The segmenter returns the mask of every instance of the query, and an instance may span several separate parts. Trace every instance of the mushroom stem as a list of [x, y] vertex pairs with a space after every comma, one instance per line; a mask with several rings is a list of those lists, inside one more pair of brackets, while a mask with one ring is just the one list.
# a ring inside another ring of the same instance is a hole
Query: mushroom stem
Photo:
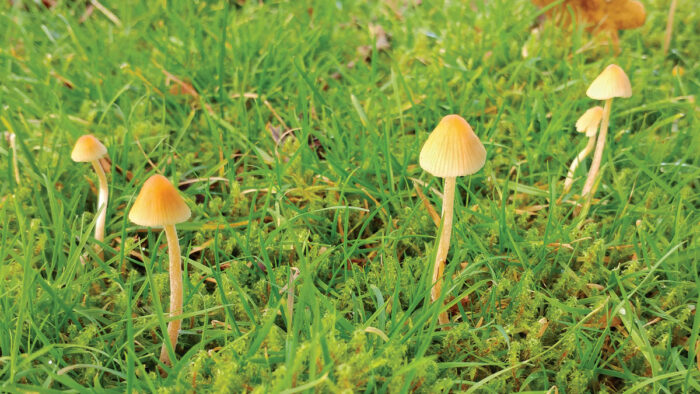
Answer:
[[[105, 227], [108, 196], [108, 185], [105, 173], [101, 165], [98, 160], [92, 160], [91, 163], [96, 173], [99, 180], [99, 186], [98, 205], [97, 209], [98, 213], [95, 230], [95, 239], [100, 242], [104, 242]], [[104, 253], [101, 246], [97, 245], [95, 249], [101, 259], [104, 260]]]
[[594, 155], [588, 175], [581, 194], [583, 196], [588, 195], [591, 191], [599, 171], [606, 140], [611, 110], [612, 97], [605, 101], [600, 129], [597, 141]]
[[[171, 319], [182, 314], [183, 293], [180, 248], [175, 227], [174, 225], [166, 225], [164, 228], [166, 235], [168, 244], [169, 264], [170, 286], [170, 300], [169, 315]], [[167, 328], [168, 338], [174, 350], [176, 346], [181, 323], [180, 319], [170, 320]], [[161, 349], [160, 361], [167, 365], [172, 365], [166, 344], [164, 343]]]
[[570, 166], [564, 185], [564, 193], [568, 193], [573, 183], [574, 179], [574, 174], [577, 168], [581, 161], [587, 157], [593, 149], [595, 145], [595, 136], [590, 136], [588, 142], [586, 146], [577, 156], [573, 161]]
[[[442, 286], [442, 278], [446, 259], [449, 249], [453, 219], [453, 209], [456, 181], [456, 177], [446, 177], [444, 183], [444, 187], [442, 211], [442, 230], [438, 245], [433, 272], [432, 281], [435, 284], [431, 290], [431, 301], [435, 301], [440, 297]], [[441, 312], [438, 319], [440, 324], [447, 324], [449, 320], [446, 312]]]

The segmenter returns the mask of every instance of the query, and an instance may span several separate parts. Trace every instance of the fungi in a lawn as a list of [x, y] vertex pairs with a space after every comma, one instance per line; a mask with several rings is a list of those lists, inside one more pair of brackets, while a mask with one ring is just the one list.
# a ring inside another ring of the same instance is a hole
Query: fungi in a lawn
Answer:
[[[449, 115], [444, 117], [430, 135], [424, 144], [420, 153], [419, 160], [420, 165], [424, 170], [433, 175], [444, 179], [444, 186], [442, 210], [442, 230], [438, 243], [432, 278], [431, 300], [435, 301], [440, 297], [442, 285], [442, 276], [449, 247], [453, 222], [453, 207], [455, 195], [456, 177], [469, 175], [478, 171], [484, 166], [486, 157], [486, 150], [481, 142], [465, 119], [457, 115]], [[439, 314], [439, 323], [444, 324], [448, 323], [447, 312]]]
[[[103, 168], [99, 160], [107, 155], [107, 149], [95, 136], [87, 134], [80, 137], [77, 141], [71, 153], [72, 160], [76, 162], [90, 162], [96, 172], [99, 182], [99, 193], [98, 197], [97, 218], [95, 229], [95, 239], [99, 242], [103, 242], [104, 238], [106, 217], [108, 198], [108, 185], [106, 176]], [[102, 260], [104, 256], [101, 246], [97, 246], [96, 251]]]
[[[182, 319], [176, 318], [182, 314], [183, 291], [182, 284], [182, 274], [180, 248], [175, 225], [190, 219], [191, 211], [177, 190], [168, 179], [161, 175], [152, 175], [143, 185], [128, 215], [130, 220], [137, 225], [149, 227], [163, 227], [165, 231], [168, 245], [170, 290], [170, 300], [169, 315], [171, 319], [167, 328], [167, 336], [174, 350], [176, 346]], [[172, 365], [165, 341], [161, 349], [160, 361], [167, 365]]]
[[578, 154], [571, 164], [564, 184], [564, 193], [567, 193], [570, 189], [574, 180], [574, 174], [581, 161], [588, 156], [595, 146], [595, 137], [597, 133], [598, 127], [602, 118], [603, 108], [598, 105], [587, 110], [576, 122], [576, 130], [579, 132], [585, 132], [586, 137], [588, 137], [588, 142], [584, 149]]
[[588, 195], [592, 190], [596, 180], [600, 167], [603, 153], [605, 145], [611, 111], [612, 99], [616, 97], [625, 98], [631, 97], [632, 91], [630, 82], [624, 71], [617, 65], [611, 63], [591, 84], [586, 93], [588, 97], [592, 99], [605, 101], [600, 128], [596, 144], [594, 155], [588, 175], [582, 191], [582, 196]]

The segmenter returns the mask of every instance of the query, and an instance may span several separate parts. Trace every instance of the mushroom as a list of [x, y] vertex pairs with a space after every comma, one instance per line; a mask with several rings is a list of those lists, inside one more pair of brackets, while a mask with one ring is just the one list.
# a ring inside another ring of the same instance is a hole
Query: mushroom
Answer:
[[[156, 174], [150, 177], [143, 185], [128, 215], [129, 219], [137, 225], [149, 227], [163, 227], [167, 238], [169, 259], [170, 299], [169, 315], [172, 320], [168, 323], [167, 334], [173, 349], [175, 349], [181, 324], [181, 319], [173, 319], [182, 314], [183, 290], [180, 248], [175, 227], [175, 224], [182, 223], [190, 218], [191, 212], [176, 188], [164, 176]], [[160, 356], [160, 361], [167, 365], [171, 365], [171, 363], [166, 344], [163, 343]]]
[[571, 164], [564, 184], [564, 193], [567, 193], [570, 189], [573, 183], [575, 171], [580, 163], [593, 149], [595, 145], [595, 138], [602, 116], [603, 108], [598, 105], [587, 110], [576, 122], [576, 130], [579, 132], [585, 132], [585, 134], [589, 139], [586, 146], [576, 157]]
[[[486, 153], [485, 148], [466, 120], [457, 115], [448, 115], [443, 118], [428, 138], [422, 148], [419, 158], [420, 166], [429, 173], [435, 176], [444, 178], [444, 187], [442, 211], [442, 231], [440, 236], [433, 269], [431, 296], [433, 302], [440, 297], [444, 267], [449, 248], [453, 219], [453, 205], [456, 181], [456, 177], [470, 175], [481, 169], [485, 165]], [[446, 312], [439, 314], [439, 322], [444, 325], [449, 321]]]
[[606, 140], [611, 110], [612, 99], [616, 97], [626, 98], [631, 97], [632, 92], [630, 82], [624, 71], [617, 65], [611, 63], [591, 84], [586, 93], [588, 97], [597, 100], [605, 100], [601, 124], [594, 155], [590, 170], [582, 191], [582, 196], [588, 195], [591, 191], [599, 171]]
[[[72, 160], [76, 162], [91, 162], [99, 180], [98, 215], [95, 230], [95, 239], [100, 242], [104, 241], [106, 214], [108, 199], [108, 185], [105, 173], [98, 159], [107, 156], [107, 149], [95, 136], [87, 134], [80, 137], [76, 142], [71, 154]], [[102, 249], [99, 245], [95, 247], [100, 259], [104, 259], [104, 254]]]

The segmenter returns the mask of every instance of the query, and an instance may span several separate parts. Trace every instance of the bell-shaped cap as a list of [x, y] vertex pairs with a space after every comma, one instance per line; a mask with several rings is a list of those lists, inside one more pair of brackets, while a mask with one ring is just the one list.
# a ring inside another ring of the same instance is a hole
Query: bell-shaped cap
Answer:
[[150, 177], [143, 185], [128, 215], [130, 220], [137, 225], [151, 227], [158, 227], [180, 223], [189, 219], [191, 215], [191, 211], [177, 190], [166, 177], [157, 174]]
[[481, 142], [465, 119], [457, 115], [449, 115], [444, 117], [429, 136], [422, 148], [419, 158], [420, 165], [424, 170], [437, 177], [452, 177], [469, 175], [478, 171], [484, 166], [486, 157], [486, 150]]
[[603, 114], [603, 108], [599, 106], [596, 106], [589, 109], [577, 120], [576, 125], [576, 130], [580, 132], [585, 132], [586, 136], [589, 137], [595, 136]]
[[71, 153], [72, 160], [76, 162], [90, 162], [101, 158], [107, 155], [107, 149], [97, 138], [89, 134], [80, 137], [77, 141]]
[[632, 91], [630, 82], [624, 71], [618, 66], [614, 64], [610, 64], [591, 84], [586, 93], [589, 98], [597, 100], [605, 100], [617, 97], [627, 98], [632, 95]]

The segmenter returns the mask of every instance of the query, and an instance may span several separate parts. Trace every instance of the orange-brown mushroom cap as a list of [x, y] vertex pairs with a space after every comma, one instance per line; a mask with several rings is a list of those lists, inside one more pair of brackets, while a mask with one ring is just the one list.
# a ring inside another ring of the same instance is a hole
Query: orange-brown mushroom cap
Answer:
[[166, 177], [157, 174], [150, 177], [143, 185], [128, 215], [130, 220], [134, 223], [138, 225], [150, 227], [158, 227], [180, 223], [189, 219], [191, 215], [191, 211], [177, 190]]
[[627, 75], [620, 67], [614, 64], [610, 64], [590, 85], [586, 93], [588, 97], [598, 100], [606, 100], [616, 97], [629, 98], [632, 94], [631, 85]]
[[576, 130], [580, 132], [585, 132], [586, 136], [591, 137], [596, 135], [598, 127], [602, 118], [603, 112], [603, 108], [599, 106], [596, 106], [589, 109], [577, 120], [576, 125]]
[[466, 120], [458, 115], [449, 115], [444, 117], [429, 136], [422, 148], [419, 158], [420, 166], [426, 171], [437, 177], [452, 177], [469, 175], [478, 171], [485, 165], [486, 153], [485, 148]]
[[71, 153], [72, 160], [76, 162], [91, 162], [107, 155], [107, 149], [97, 138], [89, 134], [80, 137], [77, 141]]

